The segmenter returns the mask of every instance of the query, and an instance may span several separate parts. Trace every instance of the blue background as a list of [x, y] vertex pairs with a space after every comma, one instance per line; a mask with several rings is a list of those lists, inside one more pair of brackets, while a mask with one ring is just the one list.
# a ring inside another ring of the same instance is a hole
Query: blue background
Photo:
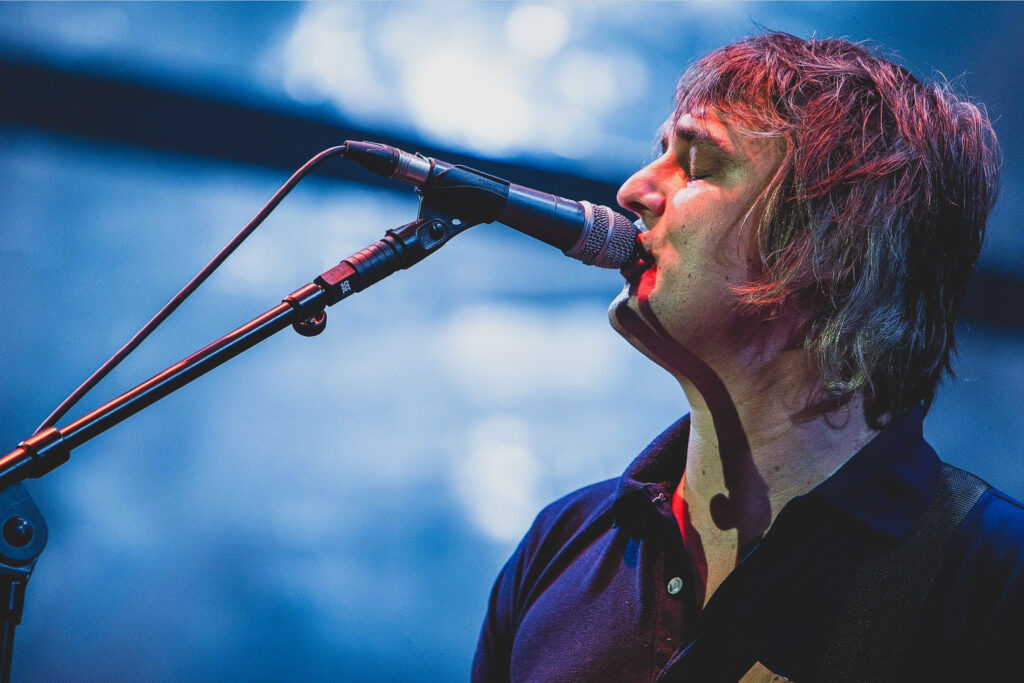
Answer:
[[[445, 680], [466, 678], [490, 585], [504, 560], [543, 503], [588, 483], [617, 475], [648, 440], [687, 409], [677, 385], [610, 331], [603, 312], [621, 284], [616, 272], [587, 268], [500, 225], [475, 227], [431, 259], [330, 310], [327, 332], [309, 340], [286, 331], [76, 450], [68, 464], [28, 487], [49, 523], [50, 541], [33, 576], [14, 657], [15, 680]], [[1016, 285], [1024, 281], [1024, 238], [1020, 228], [1022, 167], [1020, 30], [1024, 13], [1019, 3], [649, 3], [310, 3], [0, 3], [0, 55], [8, 65], [38, 66], [327, 122], [481, 159], [580, 177], [600, 188], [619, 183], [650, 157], [654, 130], [669, 112], [674, 81], [698, 54], [765, 26], [806, 37], [832, 35], [882, 44], [922, 78], [939, 71], [988, 106], [1004, 150], [1003, 188], [981, 264], [984, 272]], [[0, 427], [10, 450], [228, 241], [315, 149], [296, 149], [289, 169], [97, 137], [35, 121], [0, 121], [0, 320]], [[304, 182], [197, 294], [71, 415], [75, 418], [275, 304], [285, 295], [417, 213], [412, 191], [318, 176]], [[926, 435], [947, 460], [969, 467], [1019, 499], [1024, 496], [1024, 421], [1019, 405], [1024, 373], [1020, 292], [1011, 287], [988, 302], [1006, 315], [967, 317], [961, 328], [960, 379], [945, 386], [926, 422]], [[170, 110], [145, 122], [150, 131], [183, 125]]]

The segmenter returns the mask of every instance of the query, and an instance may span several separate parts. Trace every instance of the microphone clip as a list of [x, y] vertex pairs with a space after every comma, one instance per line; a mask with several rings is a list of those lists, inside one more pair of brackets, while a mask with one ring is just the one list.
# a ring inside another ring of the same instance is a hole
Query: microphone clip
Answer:
[[419, 220], [426, 220], [430, 222], [428, 231], [430, 238], [440, 242], [429, 247], [430, 251], [440, 247], [454, 236], [478, 224], [482, 221], [471, 221], [451, 216], [446, 212], [435, 207], [428, 196], [421, 194], [418, 215]]
[[[387, 230], [384, 238], [344, 260], [315, 279], [315, 284], [327, 294], [327, 305], [331, 305], [353, 294], [361, 291], [401, 269], [409, 268], [440, 248], [456, 235], [479, 223], [451, 217], [433, 207], [426, 197], [421, 197], [419, 216], [415, 221], [394, 229]], [[303, 333], [313, 329], [299, 331]]]

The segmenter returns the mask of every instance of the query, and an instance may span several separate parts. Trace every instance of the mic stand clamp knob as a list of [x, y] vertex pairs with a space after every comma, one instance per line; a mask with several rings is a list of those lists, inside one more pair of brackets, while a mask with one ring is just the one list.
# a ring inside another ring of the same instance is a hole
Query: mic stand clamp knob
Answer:
[[309, 318], [299, 321], [293, 322], [292, 325], [293, 329], [299, 334], [306, 337], [311, 337], [316, 336], [323, 332], [326, 327], [327, 319], [327, 315], [326, 310], [321, 310], [315, 315]]

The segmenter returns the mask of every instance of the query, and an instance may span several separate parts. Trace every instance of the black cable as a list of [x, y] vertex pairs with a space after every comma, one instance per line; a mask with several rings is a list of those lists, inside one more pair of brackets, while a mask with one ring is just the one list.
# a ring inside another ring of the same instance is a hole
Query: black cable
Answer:
[[84, 382], [53, 411], [36, 430], [36, 434], [51, 427], [89, 391], [108, 374], [208, 278], [212, 273], [263, 221], [295, 186], [300, 181], [322, 161], [345, 152], [348, 148], [343, 145], [329, 148], [319, 153], [298, 169], [251, 221], [180, 291], [119, 350]]

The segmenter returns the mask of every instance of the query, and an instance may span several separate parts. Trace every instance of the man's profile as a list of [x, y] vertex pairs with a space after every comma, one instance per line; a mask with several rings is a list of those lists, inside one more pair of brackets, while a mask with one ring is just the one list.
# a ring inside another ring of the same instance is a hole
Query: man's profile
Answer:
[[[891, 632], [891, 659], [854, 665], [893, 667], [872, 677], [899, 680], [986, 680], [1011, 662], [1024, 633], [1024, 508], [1001, 493], [978, 484], [974, 499], [948, 484], [962, 474], [944, 466], [922, 437], [922, 422], [955, 351], [954, 328], [997, 189], [998, 150], [985, 111], [944, 86], [923, 84], [901, 67], [843, 39], [806, 40], [771, 32], [719, 48], [692, 65], [679, 81], [673, 113], [660, 130], [662, 154], [623, 184], [618, 201], [644, 222], [639, 259], [622, 270], [628, 285], [608, 310], [611, 323], [631, 344], [679, 380], [691, 412], [656, 438], [619, 478], [580, 489], [545, 508], [496, 580], [474, 663], [474, 680], [574, 681], [593, 680], [843, 680], [851, 632]], [[901, 606], [875, 604], [892, 592]]]

